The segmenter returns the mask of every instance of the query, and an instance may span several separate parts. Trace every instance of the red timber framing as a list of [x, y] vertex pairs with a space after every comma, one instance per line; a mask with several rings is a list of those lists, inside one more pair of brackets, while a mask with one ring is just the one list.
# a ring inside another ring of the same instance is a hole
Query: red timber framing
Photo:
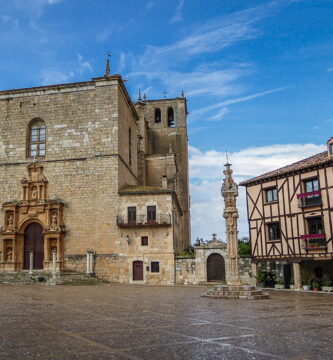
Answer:
[[[333, 259], [333, 244], [332, 240], [333, 228], [333, 158], [332, 161], [324, 165], [313, 166], [309, 168], [287, 173], [284, 177], [281, 173], [277, 176], [268, 177], [264, 175], [239, 184], [246, 186], [248, 218], [253, 260], [254, 262], [284, 260], [295, 262], [306, 260], [328, 260]], [[307, 193], [305, 184], [312, 179], [318, 190]], [[277, 200], [271, 197], [272, 191], [277, 188]], [[272, 231], [276, 229], [277, 223], [279, 224], [279, 231]], [[271, 192], [268, 197], [267, 191]]]

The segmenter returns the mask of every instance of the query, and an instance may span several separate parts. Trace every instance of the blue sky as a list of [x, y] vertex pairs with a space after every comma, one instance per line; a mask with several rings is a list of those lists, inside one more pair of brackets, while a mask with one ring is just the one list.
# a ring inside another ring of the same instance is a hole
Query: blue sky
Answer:
[[[125, 84], [134, 100], [140, 88], [151, 99], [162, 97], [162, 92], [166, 88], [170, 97], [179, 96], [183, 88], [188, 99], [189, 115], [188, 119], [189, 129], [193, 237], [208, 237], [214, 231], [223, 239], [222, 202], [219, 193], [222, 177], [222, 168], [225, 160], [224, 151], [228, 149], [237, 181], [254, 176], [321, 151], [326, 140], [332, 135], [333, 117], [333, 0], [287, 0], [265, 1], [240, 0], [43, 0], [0, 0], [1, 9], [0, 16], [0, 90], [86, 80], [103, 74], [106, 52], [112, 51], [111, 72], [120, 74], [129, 81]], [[246, 235], [247, 229], [244, 193], [242, 190], [239, 198], [240, 214], [240, 235]]]

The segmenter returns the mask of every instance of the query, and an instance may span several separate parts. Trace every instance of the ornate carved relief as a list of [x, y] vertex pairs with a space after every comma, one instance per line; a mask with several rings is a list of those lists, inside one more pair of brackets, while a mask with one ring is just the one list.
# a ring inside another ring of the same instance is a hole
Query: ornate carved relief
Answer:
[[60, 200], [52, 200], [48, 198], [47, 191], [48, 181], [43, 173], [43, 165], [37, 162], [27, 165], [27, 175], [21, 180], [22, 192], [22, 200], [6, 202], [2, 206], [4, 213], [4, 222], [5, 226], [1, 227], [0, 232], [1, 239], [0, 246], [0, 253], [2, 253], [2, 259], [0, 259], [0, 269], [7, 270], [18, 270], [23, 268], [24, 256], [24, 239], [25, 229], [27, 225], [33, 222], [37, 222], [42, 225], [43, 229], [44, 243], [44, 269], [48, 269], [51, 265], [51, 251], [56, 249], [57, 253], [58, 268], [61, 268], [63, 256], [63, 248], [62, 244], [65, 227], [63, 223], [63, 213], [64, 203]]

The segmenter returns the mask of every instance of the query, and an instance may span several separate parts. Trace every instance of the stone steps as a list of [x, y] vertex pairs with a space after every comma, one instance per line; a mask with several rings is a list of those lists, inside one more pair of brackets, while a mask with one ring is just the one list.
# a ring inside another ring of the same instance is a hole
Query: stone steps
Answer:
[[0, 284], [11, 285], [29, 285], [33, 284], [38, 285], [91, 285], [103, 283], [104, 281], [101, 280], [92, 275], [88, 275], [84, 273], [65, 272], [57, 273], [55, 279], [52, 278], [52, 274], [48, 272], [38, 271], [33, 272], [32, 274], [26, 271], [20, 271], [18, 272], [4, 272], [0, 273]]
[[255, 300], [268, 299], [269, 295], [261, 290], [249, 285], [236, 286], [224, 285], [217, 285], [210, 289], [206, 293], [201, 296], [206, 297], [212, 298], [231, 299], [238, 299]]

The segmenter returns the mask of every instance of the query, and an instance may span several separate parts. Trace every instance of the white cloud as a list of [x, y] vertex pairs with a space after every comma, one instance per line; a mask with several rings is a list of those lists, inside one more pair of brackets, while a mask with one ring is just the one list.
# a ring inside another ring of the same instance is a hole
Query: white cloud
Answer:
[[58, 84], [65, 83], [69, 81], [71, 77], [71, 73], [64, 73], [60, 71], [52, 70], [45, 70], [41, 72], [42, 84], [43, 85]]
[[125, 68], [126, 66], [126, 53], [122, 52], [120, 54], [118, 69], [120, 74]]
[[[198, 148], [190, 147], [189, 151], [191, 199], [192, 237], [193, 242], [197, 236], [208, 239], [213, 232], [218, 233], [219, 237], [224, 238], [224, 219], [222, 218], [223, 204], [222, 198], [220, 194], [220, 189], [222, 182], [224, 165], [226, 161], [225, 153], [216, 150], [202, 151]], [[304, 144], [279, 144], [269, 146], [253, 147], [245, 149], [229, 154], [229, 160], [233, 164], [234, 178], [237, 183], [246, 179], [257, 176], [300, 160], [325, 150], [326, 145]], [[247, 236], [248, 230], [245, 190], [243, 187], [239, 187], [239, 196], [237, 202], [240, 216], [239, 221], [239, 228], [240, 236]]]
[[[135, 82], [140, 84], [140, 88], [144, 87], [145, 82], [154, 86], [150, 93], [150, 97], [161, 97], [161, 89], [166, 88], [171, 97], [178, 96], [183, 88], [187, 98], [197, 98], [193, 102], [189, 122], [201, 119], [204, 114], [207, 120], [216, 121], [220, 120], [226, 112], [230, 105], [249, 100], [272, 93], [284, 90], [284, 87], [262, 91], [254, 91], [249, 95], [243, 95], [249, 92], [249, 86], [245, 86], [242, 80], [257, 71], [255, 64], [222, 57], [224, 61], [203, 63], [202, 59], [205, 54], [211, 54], [222, 51], [242, 41], [256, 38], [262, 35], [258, 25], [261, 20], [269, 16], [274, 16], [279, 7], [290, 4], [291, 0], [270, 1], [262, 5], [230, 14], [214, 18], [191, 31], [187, 31], [185, 36], [172, 43], [161, 46], [147, 46], [143, 54], [135, 57], [131, 54], [126, 54], [128, 72], [126, 78], [135, 78]], [[194, 65], [200, 59], [201, 66]], [[181, 10], [182, 1], [178, 3]], [[206, 107], [201, 107], [204, 102]]]
[[215, 109], [238, 103], [247, 101], [273, 93], [282, 91], [286, 89], [286, 87], [282, 87], [280, 88], [272, 89], [257, 93], [237, 98], [234, 98], [230, 99], [202, 108], [199, 109], [192, 112], [192, 116], [195, 115], [199, 115]]
[[223, 119], [228, 112], [229, 111], [227, 107], [223, 107], [223, 108], [219, 110], [216, 114], [208, 118], [208, 120], [213, 121], [219, 121]]
[[69, 82], [76, 77], [85, 73], [91, 73], [93, 70], [92, 66], [89, 61], [85, 60], [82, 55], [78, 54], [77, 57], [77, 63], [73, 66], [75, 70], [64, 70], [46, 69], [42, 70], [40, 76], [42, 84], [43, 85], [57, 84]]
[[92, 66], [89, 61], [85, 60], [84, 59], [82, 55], [78, 54], [78, 62], [79, 66], [77, 72], [81, 75], [86, 72], [92, 72], [93, 70]]
[[171, 18], [170, 23], [174, 23], [181, 22], [183, 20], [182, 13], [182, 9], [184, 5], [185, 0], [179, 0], [179, 2], [176, 8], [174, 16]]

